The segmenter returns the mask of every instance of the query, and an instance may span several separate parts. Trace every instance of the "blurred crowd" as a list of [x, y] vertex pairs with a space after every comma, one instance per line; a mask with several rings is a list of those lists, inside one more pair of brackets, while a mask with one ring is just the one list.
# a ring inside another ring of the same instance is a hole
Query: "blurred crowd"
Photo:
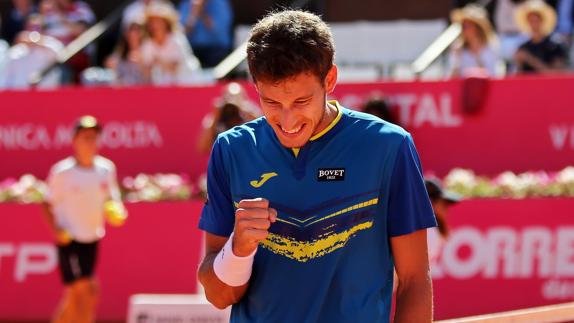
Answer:
[[[176, 8], [172, 2], [164, 0], [135, 0], [125, 8], [122, 17], [119, 40], [113, 53], [105, 60], [103, 68], [95, 68], [95, 45], [83, 46], [81, 41], [76, 43], [83, 49], [76, 53], [66, 50], [75, 47], [74, 41], [96, 23], [95, 15], [87, 3], [80, 0], [12, 0], [11, 12], [2, 15], [0, 34], [0, 88], [27, 88], [31, 81], [38, 78], [40, 72], [47, 71], [38, 86], [52, 87], [64, 84], [98, 84], [137, 85], [149, 84], [162, 86], [191, 84], [201, 79], [200, 68], [213, 68], [232, 50], [232, 32], [233, 14], [228, 0], [181, 0]], [[71, 54], [75, 54], [63, 64], [55, 64]]]
[[[87, 3], [80, 0], [12, 0], [10, 12], [3, 13], [0, 30], [0, 88], [28, 88], [32, 80], [42, 80], [37, 85], [43, 87], [55, 87], [63, 84], [150, 85], [164, 86], [202, 83], [211, 77], [207, 71], [222, 61], [233, 50], [233, 12], [229, 0], [135, 0], [124, 9], [118, 40], [113, 53], [96, 67], [96, 45], [90, 45], [75, 53], [65, 50], [79, 36], [96, 23], [95, 15]], [[574, 0], [512, 0], [468, 1], [455, 1], [455, 8], [450, 15], [450, 20], [461, 27], [460, 37], [451, 45], [447, 55], [445, 74], [451, 77], [481, 76], [492, 77], [525, 73], [562, 73], [570, 70], [573, 52]], [[64, 64], [56, 64], [72, 54]]]
[[450, 76], [463, 77], [474, 75], [492, 76], [502, 76], [512, 74], [550, 73], [557, 74], [566, 72], [570, 69], [574, 12], [574, 0], [545, 1], [541, 0], [491, 0], [486, 7], [480, 6], [473, 2], [467, 3], [451, 12], [451, 21], [461, 25], [461, 33], [459, 39], [451, 46], [448, 59]]

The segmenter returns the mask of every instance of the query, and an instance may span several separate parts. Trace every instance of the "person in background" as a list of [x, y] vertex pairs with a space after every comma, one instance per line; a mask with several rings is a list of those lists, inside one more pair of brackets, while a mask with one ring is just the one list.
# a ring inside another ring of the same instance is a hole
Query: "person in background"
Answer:
[[0, 32], [1, 30], [0, 37], [6, 40], [9, 44], [14, 44], [16, 37], [19, 33], [25, 29], [25, 26], [29, 16], [36, 12], [36, 8], [32, 0], [12, 0], [12, 8], [8, 14], [2, 18]]
[[166, 0], [135, 0], [125, 8], [122, 17], [122, 25], [123, 29], [127, 29], [133, 22], [137, 22], [146, 14], [147, 8], [150, 4], [160, 2], [166, 5], [173, 6], [170, 2]]
[[221, 97], [216, 100], [213, 111], [207, 114], [202, 121], [202, 131], [199, 138], [198, 145], [198, 150], [202, 153], [209, 153], [217, 136], [221, 133], [234, 127], [255, 119], [261, 115], [259, 110], [247, 97], [243, 88], [239, 83], [231, 82], [224, 89]]
[[574, 0], [559, 0], [557, 6], [558, 21], [557, 23], [556, 32], [560, 37], [563, 42], [569, 47], [573, 46], [572, 45], [572, 40], [574, 25]]
[[144, 67], [144, 74], [149, 83], [156, 85], [172, 85], [179, 84], [184, 73], [189, 73], [190, 60], [195, 60], [190, 48], [184, 37], [180, 37], [181, 33], [178, 21], [178, 14], [172, 6], [159, 2], [153, 2], [147, 7], [146, 18], [146, 28], [150, 37], [145, 40], [142, 46], [142, 60]]
[[[43, 0], [40, 4], [40, 13], [43, 17], [44, 21], [44, 32], [48, 35], [56, 38], [62, 42], [66, 46], [88, 29], [95, 21], [95, 16], [89, 5], [85, 1], [71, 0]], [[94, 48], [88, 47], [74, 56], [64, 64], [64, 83], [80, 84], [80, 73], [91, 65], [91, 52]]]
[[232, 51], [233, 12], [229, 0], [183, 0], [180, 4], [179, 10], [181, 18], [180, 20], [185, 29], [187, 37], [193, 49], [203, 68], [210, 68], [214, 67], [226, 57]]
[[[44, 35], [36, 31], [22, 31], [17, 36], [15, 40], [15, 45], [8, 50], [4, 66], [0, 71], [0, 89], [25, 89], [30, 87], [30, 82], [37, 72], [38, 74], [56, 61], [57, 54], [63, 47], [62, 43], [52, 37]], [[42, 88], [51, 88], [56, 87], [60, 84], [61, 74], [57, 68], [52, 71], [37, 85]], [[38, 16], [31, 16], [29, 20], [33, 20], [42, 19]]]
[[48, 192], [44, 208], [47, 220], [52, 229], [57, 246], [60, 272], [65, 286], [63, 298], [53, 320], [54, 323], [67, 322], [95, 322], [95, 311], [99, 293], [95, 275], [99, 241], [105, 236], [105, 220], [114, 225], [121, 225], [128, 215], [122, 203], [116, 177], [116, 169], [112, 161], [98, 155], [98, 138], [103, 128], [93, 116], [83, 116], [77, 122], [74, 128], [72, 143], [74, 155], [55, 164], [50, 171], [48, 179]]
[[567, 68], [567, 53], [563, 45], [550, 37], [556, 26], [556, 11], [542, 0], [529, 0], [524, 3], [518, 8], [515, 18], [518, 25], [522, 31], [530, 35], [530, 39], [525, 43], [520, 46], [514, 56], [514, 60], [518, 73], [561, 73]]
[[143, 20], [142, 18], [140, 21], [134, 20], [123, 33], [122, 37], [113, 54], [107, 59], [105, 64], [107, 68], [114, 70], [116, 75], [116, 82], [120, 85], [138, 85], [145, 84], [146, 80], [144, 74], [141, 49], [145, 36]]
[[469, 75], [478, 73], [488, 76], [496, 76], [500, 60], [498, 53], [496, 38], [493, 30], [488, 18], [487, 12], [481, 7], [474, 5], [468, 5], [462, 8], [453, 10], [451, 14], [451, 18], [452, 22], [461, 24], [462, 29], [461, 38], [452, 46], [449, 58], [449, 74], [453, 77], [464, 77]]
[[493, 15], [493, 19], [500, 44], [500, 55], [508, 65], [512, 62], [514, 53], [515, 53], [519, 46], [528, 40], [528, 35], [521, 32], [514, 18], [517, 9], [524, 0], [499, 0], [495, 2]]
[[368, 100], [363, 107], [362, 111], [371, 114], [380, 118], [381, 119], [397, 125], [399, 125], [398, 121], [391, 111], [389, 102], [384, 97], [376, 96], [378, 97], [373, 97]]
[[461, 200], [461, 197], [455, 193], [443, 189], [439, 181], [435, 179], [426, 179], [425, 184], [437, 222], [437, 227], [430, 228], [427, 233], [428, 237], [429, 259], [431, 267], [436, 261], [442, 250], [444, 244], [449, 235], [448, 216], [448, 208]]

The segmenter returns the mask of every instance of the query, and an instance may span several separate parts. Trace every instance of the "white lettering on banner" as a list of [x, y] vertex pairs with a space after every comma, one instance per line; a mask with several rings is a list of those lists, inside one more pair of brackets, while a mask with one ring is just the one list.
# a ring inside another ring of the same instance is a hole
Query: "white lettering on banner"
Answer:
[[542, 295], [545, 299], [550, 300], [556, 300], [554, 299], [563, 300], [571, 300], [574, 296], [574, 281], [570, 281], [554, 280], [553, 279], [545, 282], [542, 286]]
[[0, 243], [0, 275], [2, 272], [2, 258], [5, 257], [10, 257], [14, 255], [15, 251], [15, 250], [14, 246], [10, 244], [6, 244]]
[[530, 227], [522, 233], [522, 253], [519, 273], [517, 277], [526, 278], [534, 277], [535, 273], [536, 260], [538, 265], [538, 272], [541, 277], [549, 277], [552, 272], [551, 264], [552, 262], [552, 255], [551, 251], [553, 239], [552, 233], [548, 228], [542, 227]]
[[24, 124], [19, 126], [9, 125], [5, 127], [0, 127], [0, 148], [4, 148], [8, 150], [22, 149], [27, 150], [36, 150], [42, 148], [47, 150], [50, 146], [50, 139], [47, 130], [43, 127], [36, 128], [33, 124]]
[[[70, 126], [58, 125], [51, 136], [45, 125], [21, 124], [19, 125], [0, 125], [0, 150], [14, 151], [19, 150], [37, 151], [41, 149], [45, 150], [66, 148], [71, 145], [72, 133], [72, 129]], [[159, 148], [163, 147], [164, 139], [157, 125], [146, 121], [116, 122], [113, 121], [106, 124], [102, 132], [101, 141], [102, 147], [113, 149], [126, 149], [147, 148], [152, 147]]]
[[145, 122], [138, 121], [128, 124], [116, 122], [108, 122], [102, 133], [102, 145], [111, 149], [124, 148], [140, 148], [153, 146], [155, 147], [159, 147], [163, 146], [163, 139], [156, 125], [147, 123]]
[[47, 274], [53, 271], [57, 264], [57, 255], [54, 246], [50, 244], [26, 244], [21, 246], [16, 258], [15, 279], [18, 282], [24, 282], [29, 275], [34, 274]]
[[53, 148], [58, 149], [69, 146], [71, 142], [73, 135], [73, 131], [72, 127], [60, 126], [59, 125], [56, 129], [53, 144]]
[[558, 235], [556, 251], [557, 260], [556, 261], [557, 265], [557, 269], [556, 274], [563, 277], [574, 277], [574, 228], [559, 228], [557, 235]]
[[448, 276], [458, 279], [468, 279], [478, 276], [488, 279], [502, 278], [507, 279], [558, 278], [574, 278], [574, 226], [562, 226], [553, 230], [546, 227], [534, 226], [519, 230], [511, 227], [493, 227], [484, 232], [472, 227], [464, 227], [454, 230], [445, 244], [437, 263], [433, 264], [432, 273], [434, 279], [440, 279]]
[[552, 144], [555, 150], [560, 151], [568, 148], [567, 146], [568, 138], [570, 142], [570, 149], [574, 150], [574, 126], [560, 125], [561, 126], [555, 125], [551, 125], [548, 130]]
[[[14, 280], [20, 283], [25, 282], [30, 275], [37, 275], [48, 274], [54, 271], [57, 265], [57, 253], [55, 248], [52, 244], [42, 243], [22, 243], [19, 247], [12, 243], [0, 243], [0, 259], [1, 261], [2, 256], [7, 257], [15, 256]], [[0, 261], [0, 273], [4, 271], [4, 269]]]
[[[402, 126], [418, 128], [426, 124], [436, 128], [452, 128], [462, 126], [463, 122], [462, 116], [456, 114], [453, 110], [451, 93], [444, 93], [437, 95], [426, 93], [419, 94], [407, 93], [400, 93], [386, 96], [391, 104], [397, 107], [398, 111], [399, 121]], [[340, 100], [344, 106], [359, 108], [364, 99], [372, 96], [381, 95], [377, 90], [364, 96], [362, 101], [356, 94], [350, 94], [343, 96]]]
[[486, 242], [490, 244], [488, 247], [496, 255], [485, 258], [485, 266], [483, 274], [485, 278], [495, 278], [497, 275], [500, 261], [504, 259], [502, 263], [503, 269], [502, 277], [509, 277], [513, 276], [518, 263], [517, 254], [515, 251], [517, 236], [512, 228], [500, 227], [491, 230], [487, 233]]

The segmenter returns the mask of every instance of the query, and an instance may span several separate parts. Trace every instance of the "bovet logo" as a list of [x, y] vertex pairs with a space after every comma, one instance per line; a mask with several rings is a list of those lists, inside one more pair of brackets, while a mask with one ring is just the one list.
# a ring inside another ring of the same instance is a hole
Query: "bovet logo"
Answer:
[[343, 181], [345, 178], [345, 169], [343, 168], [322, 168], [318, 170], [317, 180], [321, 182], [328, 181]]

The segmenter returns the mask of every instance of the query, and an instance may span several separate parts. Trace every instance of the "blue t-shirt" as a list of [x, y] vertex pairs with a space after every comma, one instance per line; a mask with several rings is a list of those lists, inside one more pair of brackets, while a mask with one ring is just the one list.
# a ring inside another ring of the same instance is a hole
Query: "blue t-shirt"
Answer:
[[435, 226], [436, 222], [424, 184], [421, 167], [411, 136], [401, 128], [370, 115], [348, 110], [336, 104], [340, 113], [325, 133], [307, 143], [297, 154], [280, 144], [271, 126], [262, 118], [222, 133], [214, 145], [208, 169], [208, 199], [200, 219], [199, 228], [213, 234], [226, 237], [233, 232], [235, 205], [242, 199], [261, 197], [268, 199], [271, 207], [278, 211], [278, 221], [272, 224], [268, 238], [261, 243], [256, 254], [249, 286], [245, 295], [232, 309], [231, 322], [388, 322], [392, 296], [394, 267], [389, 238]]

